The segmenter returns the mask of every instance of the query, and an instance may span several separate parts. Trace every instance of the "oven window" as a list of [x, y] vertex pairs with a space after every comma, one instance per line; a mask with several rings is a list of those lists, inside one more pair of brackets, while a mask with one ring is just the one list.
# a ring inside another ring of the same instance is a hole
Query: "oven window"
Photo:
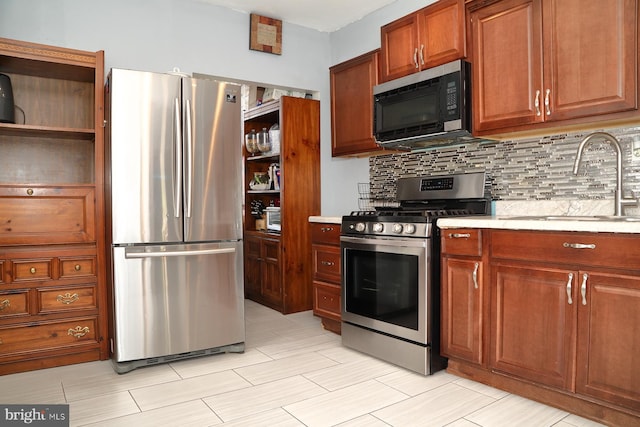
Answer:
[[414, 255], [347, 249], [344, 257], [345, 285], [345, 310], [349, 312], [418, 331], [418, 315], [419, 257]]

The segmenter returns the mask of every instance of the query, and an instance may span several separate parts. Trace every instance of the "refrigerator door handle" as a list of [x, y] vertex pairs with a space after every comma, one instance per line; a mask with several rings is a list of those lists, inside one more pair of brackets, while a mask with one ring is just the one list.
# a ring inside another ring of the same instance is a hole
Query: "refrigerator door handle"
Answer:
[[174, 203], [174, 218], [180, 218], [181, 214], [182, 194], [182, 187], [181, 183], [182, 171], [182, 154], [181, 143], [182, 135], [180, 109], [180, 102], [178, 98], [175, 98], [174, 107], [174, 172], [173, 181]]
[[186, 209], [185, 218], [191, 218], [193, 183], [193, 164], [194, 160], [193, 155], [192, 127], [191, 110], [191, 102], [188, 98], [186, 101], [186, 124], [185, 122], [186, 142], [187, 162], [186, 181], [187, 185], [185, 190], [186, 204]]
[[188, 256], [218, 254], [232, 253], [236, 252], [236, 248], [230, 248], [208, 249], [197, 250], [175, 251], [144, 252], [131, 252], [125, 251], [125, 258], [128, 259], [151, 258], [163, 257]]

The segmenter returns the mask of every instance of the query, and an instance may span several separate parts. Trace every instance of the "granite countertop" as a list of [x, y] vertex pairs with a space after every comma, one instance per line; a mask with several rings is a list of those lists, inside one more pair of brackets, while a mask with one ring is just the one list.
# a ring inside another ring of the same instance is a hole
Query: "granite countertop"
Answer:
[[342, 217], [324, 216], [310, 216], [308, 220], [309, 222], [320, 223], [322, 223], [341, 224], [342, 221]]
[[526, 230], [563, 231], [600, 232], [625, 233], [640, 234], [640, 221], [626, 221], [599, 219], [597, 220], [573, 220], [568, 218], [540, 219], [543, 217], [509, 216], [471, 216], [467, 217], [454, 217], [438, 219], [436, 224], [441, 228], [480, 228]]

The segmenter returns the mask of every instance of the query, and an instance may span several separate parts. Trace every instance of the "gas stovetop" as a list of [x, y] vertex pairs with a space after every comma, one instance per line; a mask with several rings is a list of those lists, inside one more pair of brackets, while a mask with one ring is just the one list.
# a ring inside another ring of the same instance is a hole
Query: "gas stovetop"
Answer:
[[404, 178], [397, 181], [397, 199], [400, 205], [396, 208], [380, 208], [374, 211], [355, 211], [342, 218], [342, 235], [349, 236], [364, 235], [368, 236], [427, 237], [431, 236], [432, 227], [438, 218], [456, 216], [485, 215], [490, 213], [490, 200], [484, 197], [485, 176], [483, 172], [479, 173], [429, 177]]

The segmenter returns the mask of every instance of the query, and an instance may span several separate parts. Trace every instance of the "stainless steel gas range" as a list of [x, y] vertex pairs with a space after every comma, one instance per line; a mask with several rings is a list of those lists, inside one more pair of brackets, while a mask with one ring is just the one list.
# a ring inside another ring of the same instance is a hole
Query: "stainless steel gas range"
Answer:
[[436, 222], [437, 218], [459, 215], [484, 215], [490, 213], [490, 200], [485, 197], [485, 174], [483, 172], [439, 176], [404, 178], [397, 181], [397, 208], [354, 212], [342, 218], [341, 238], [342, 274], [342, 343], [349, 347], [423, 374], [431, 374], [445, 367], [447, 362], [440, 354], [440, 239]]

